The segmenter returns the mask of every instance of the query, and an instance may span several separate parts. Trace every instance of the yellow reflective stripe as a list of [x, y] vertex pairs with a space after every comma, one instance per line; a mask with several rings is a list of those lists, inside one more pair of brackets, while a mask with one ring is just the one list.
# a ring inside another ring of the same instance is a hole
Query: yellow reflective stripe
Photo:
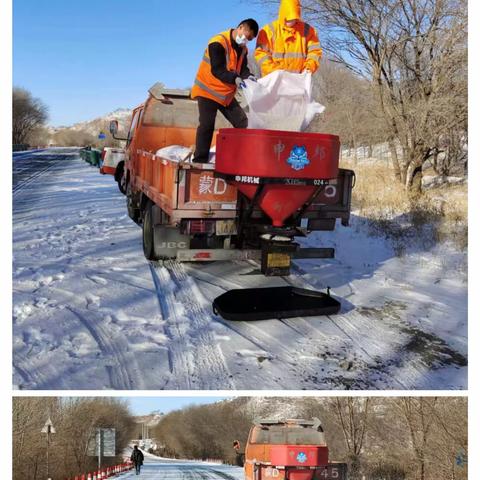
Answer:
[[202, 82], [197, 79], [195, 79], [194, 83], [199, 87], [217, 98], [221, 100], [226, 100], [228, 96], [226, 95], [224, 96], [213, 90], [207, 86]]
[[226, 43], [224, 47], [226, 52], [226, 66], [227, 70], [229, 68], [230, 60], [229, 50], [228, 45], [228, 41], [226, 37], [222, 34], [219, 34], [219, 36], [220, 36], [224, 39]]
[[311, 53], [307, 55], [307, 59], [313, 59], [319, 61], [321, 57], [319, 57], [321, 56], [313, 53]]
[[309, 53], [310, 51], [316, 49], [320, 49], [320, 43], [315, 43], [317, 44], [311, 44], [308, 48]]
[[303, 59], [305, 58], [305, 54], [296, 52], [284, 52], [286, 53], [280, 52], [274, 52], [272, 55], [273, 58], [286, 58], [284, 59], [291, 58], [298, 58]]
[[257, 61], [258, 66], [260, 66], [267, 60], [272, 60], [272, 57], [269, 55], [265, 54], [261, 59]]

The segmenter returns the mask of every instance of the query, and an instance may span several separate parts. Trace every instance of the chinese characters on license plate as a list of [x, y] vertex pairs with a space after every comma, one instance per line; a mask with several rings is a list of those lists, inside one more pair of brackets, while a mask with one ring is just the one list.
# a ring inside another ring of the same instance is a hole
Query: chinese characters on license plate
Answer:
[[219, 235], [233, 235], [237, 234], [236, 224], [235, 220], [220, 220], [216, 221], [216, 234]]

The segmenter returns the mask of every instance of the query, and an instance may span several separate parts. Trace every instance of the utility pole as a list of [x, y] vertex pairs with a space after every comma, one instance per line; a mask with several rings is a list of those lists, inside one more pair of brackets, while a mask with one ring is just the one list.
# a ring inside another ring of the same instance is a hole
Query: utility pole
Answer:
[[103, 445], [103, 431], [100, 427], [98, 430], [97, 428], [98, 442], [98, 470], [101, 470], [102, 447]]
[[49, 454], [50, 438], [51, 434], [55, 434], [57, 432], [56, 431], [53, 426], [52, 422], [49, 416], [43, 428], [42, 427], [41, 433], [45, 433], [47, 435], [46, 462], [46, 468], [47, 480], [51, 480], [49, 472]]

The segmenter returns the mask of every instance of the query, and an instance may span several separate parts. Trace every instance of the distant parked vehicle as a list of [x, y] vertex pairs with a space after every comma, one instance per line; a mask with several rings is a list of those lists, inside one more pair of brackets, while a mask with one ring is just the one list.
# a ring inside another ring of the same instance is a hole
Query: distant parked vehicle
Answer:
[[100, 167], [101, 157], [101, 151], [90, 146], [88, 146], [82, 149], [81, 149], [79, 153], [81, 158], [93, 166]]
[[124, 177], [125, 149], [120, 148], [104, 147], [101, 157], [102, 162], [100, 168], [100, 173], [113, 175], [118, 184], [119, 188], [122, 193], [125, 193], [125, 189], [123, 177]]

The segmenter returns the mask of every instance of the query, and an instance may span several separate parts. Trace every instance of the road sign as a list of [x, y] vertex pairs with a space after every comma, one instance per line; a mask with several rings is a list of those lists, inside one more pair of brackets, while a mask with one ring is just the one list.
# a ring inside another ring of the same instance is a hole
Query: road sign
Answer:
[[87, 454], [90, 456], [99, 456], [99, 452], [101, 457], [113, 457], [116, 455], [115, 450], [115, 428], [97, 428], [94, 436], [92, 435], [88, 444]]
[[55, 428], [54, 430], [53, 424], [50, 418], [51, 417], [49, 417], [41, 431], [41, 433], [54, 434], [56, 433]]
[[105, 139], [106, 137], [105, 133], [104, 132], [100, 132], [98, 136], [99, 139]]

